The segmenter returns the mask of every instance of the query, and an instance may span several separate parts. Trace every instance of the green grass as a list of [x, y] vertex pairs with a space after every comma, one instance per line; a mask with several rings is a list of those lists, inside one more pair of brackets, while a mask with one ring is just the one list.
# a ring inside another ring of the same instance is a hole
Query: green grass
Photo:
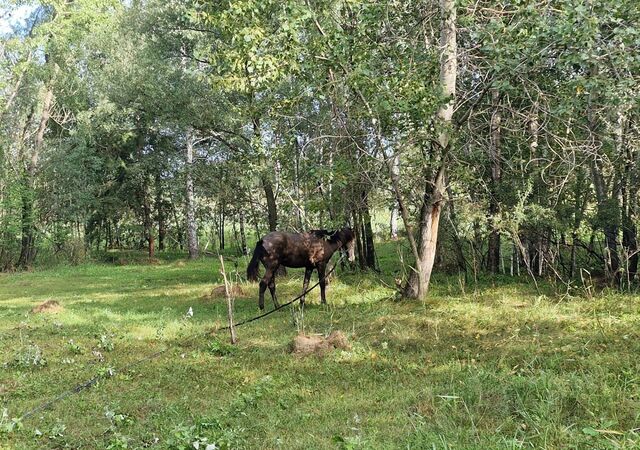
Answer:
[[[640, 448], [640, 298], [609, 293], [593, 299], [541, 296], [524, 280], [501, 279], [463, 288], [456, 277], [435, 279], [428, 302], [394, 302], [393, 279], [399, 270], [394, 243], [380, 247], [384, 276], [339, 273], [328, 288], [329, 307], [319, 306], [319, 292], [311, 292], [305, 315], [306, 332], [345, 331], [353, 345], [352, 350], [302, 358], [291, 355], [288, 347], [297, 332], [288, 309], [238, 329], [239, 343], [236, 349], [226, 345], [228, 335], [204, 336], [208, 331], [226, 322], [225, 299], [206, 296], [221, 278], [214, 258], [189, 262], [167, 257], [155, 265], [138, 264], [121, 266], [92, 264], [0, 276], [0, 410], [6, 409], [6, 418], [0, 418], [0, 448], [144, 448], [193, 448], [193, 442], [214, 442], [234, 448], [453, 448], [457, 449], [520, 448]], [[12, 418], [111, 367], [116, 374], [34, 416], [11, 425]], [[246, 295], [235, 300], [236, 319], [240, 320], [257, 314], [257, 284], [243, 284]], [[281, 302], [300, 293], [302, 272], [293, 270], [277, 286]], [[48, 299], [60, 301], [65, 310], [56, 314], [30, 314], [32, 307]], [[116, 369], [165, 347], [169, 351], [122, 374]], [[246, 260], [227, 258], [226, 264], [234, 279], [246, 268]], [[189, 319], [184, 315], [191, 306], [195, 314]]]

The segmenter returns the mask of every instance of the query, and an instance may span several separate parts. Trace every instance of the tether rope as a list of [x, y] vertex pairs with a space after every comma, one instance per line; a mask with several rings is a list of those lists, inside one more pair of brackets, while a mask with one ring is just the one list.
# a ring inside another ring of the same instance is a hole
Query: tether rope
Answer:
[[[132, 362], [117, 370], [113, 369], [107, 369], [104, 373], [100, 373], [92, 378], [69, 389], [63, 392], [57, 396], [29, 410], [20, 416], [20, 421], [28, 418], [38, 412], [46, 410], [55, 404], [71, 395], [79, 393], [88, 388], [94, 385], [99, 381], [113, 376], [117, 373], [125, 373], [135, 367], [143, 363], [157, 358], [165, 353], [173, 347], [169, 345], [164, 349], [156, 352], [145, 357]], [[329, 275], [334, 272], [338, 265], [345, 256], [341, 256], [328, 273], [314, 285], [292, 300], [258, 316], [235, 323], [233, 326], [238, 327], [265, 317], [299, 300], [327, 279]], [[229, 325], [217, 329], [213, 332], [215, 333], [229, 329]], [[204, 336], [212, 334], [208, 332]]]

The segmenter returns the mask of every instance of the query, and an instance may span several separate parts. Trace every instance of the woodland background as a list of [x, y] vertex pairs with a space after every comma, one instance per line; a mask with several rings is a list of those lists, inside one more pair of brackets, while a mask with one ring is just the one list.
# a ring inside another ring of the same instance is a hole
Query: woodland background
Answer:
[[405, 295], [424, 297], [435, 252], [436, 270], [476, 277], [483, 272], [549, 277], [570, 291], [576, 280], [594, 276], [622, 289], [632, 289], [637, 278], [640, 170], [638, 85], [640, 76], [640, 9], [636, 1], [431, 1], [169, 1], [59, 0], [36, 3], [4, 1], [1, 12], [4, 24], [0, 55], [0, 271], [14, 271], [41, 264], [113, 258], [112, 249], [146, 249], [150, 256], [167, 249], [187, 250], [193, 259], [202, 251], [251, 252], [254, 242], [269, 230], [302, 230], [352, 225], [357, 232], [359, 268], [377, 269], [376, 242], [387, 239], [406, 239], [399, 257], [405, 267]]

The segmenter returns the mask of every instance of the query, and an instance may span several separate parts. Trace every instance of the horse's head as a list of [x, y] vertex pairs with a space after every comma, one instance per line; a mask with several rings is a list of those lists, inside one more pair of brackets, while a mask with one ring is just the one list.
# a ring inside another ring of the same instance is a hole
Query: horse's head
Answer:
[[342, 244], [342, 249], [346, 254], [350, 263], [355, 261], [355, 235], [352, 229], [347, 227], [337, 232], [338, 238]]

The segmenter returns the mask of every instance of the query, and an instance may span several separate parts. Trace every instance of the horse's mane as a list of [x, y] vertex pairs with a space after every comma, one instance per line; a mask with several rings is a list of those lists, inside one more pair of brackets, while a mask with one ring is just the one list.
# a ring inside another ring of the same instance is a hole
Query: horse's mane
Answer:
[[318, 238], [330, 238], [336, 233], [333, 231], [331, 231], [323, 229], [319, 229], [315, 230], [311, 230], [308, 232]]
[[325, 239], [332, 243], [340, 242], [345, 243], [345, 237], [348, 241], [351, 236], [353, 236], [353, 232], [348, 228], [332, 231], [323, 229], [313, 230], [308, 231], [313, 235], [318, 238]]

